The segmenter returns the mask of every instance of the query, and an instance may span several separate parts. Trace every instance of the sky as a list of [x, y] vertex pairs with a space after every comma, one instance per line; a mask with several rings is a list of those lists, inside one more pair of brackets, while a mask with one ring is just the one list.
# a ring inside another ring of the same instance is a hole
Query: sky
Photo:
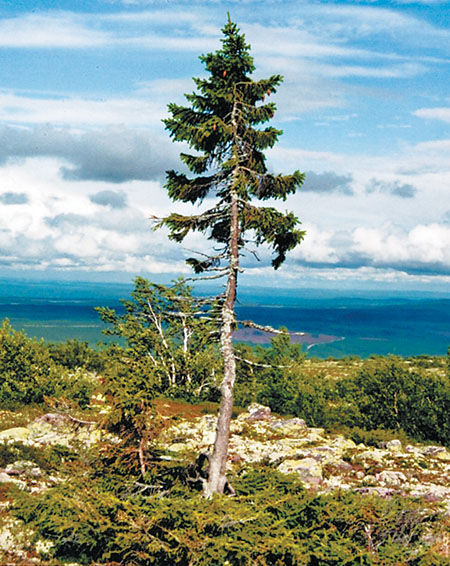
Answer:
[[165, 170], [182, 168], [178, 155], [186, 147], [172, 142], [162, 122], [169, 102], [185, 103], [184, 94], [196, 89], [191, 77], [206, 76], [199, 55], [220, 49], [221, 30], [229, 13], [251, 44], [256, 79], [281, 72], [285, 79], [272, 99], [278, 106], [272, 124], [284, 131], [277, 144], [267, 152], [267, 165], [272, 172], [289, 173], [297, 169], [307, 174], [304, 186], [286, 200], [272, 203], [282, 210], [293, 210], [307, 235], [276, 273], [270, 266], [270, 251], [262, 249], [258, 261], [253, 256], [244, 258], [244, 284], [281, 287], [361, 287], [442, 290], [450, 283], [450, 57], [449, 2], [436, 0], [347, 1], [291, 0], [190, 1], [154, 0], [17, 0], [0, 2], [0, 278], [28, 277], [71, 280], [129, 281], [138, 274], [165, 281], [190, 272], [184, 261], [195, 250], [206, 252], [209, 245], [199, 233], [181, 245], [169, 241], [165, 230], [153, 231], [151, 218], [172, 212], [198, 212], [187, 205], [170, 201], [164, 188]]

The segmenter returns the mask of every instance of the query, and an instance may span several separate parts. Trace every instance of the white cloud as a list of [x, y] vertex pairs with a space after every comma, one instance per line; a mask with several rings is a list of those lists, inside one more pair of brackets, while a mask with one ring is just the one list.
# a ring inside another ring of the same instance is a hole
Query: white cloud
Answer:
[[335, 192], [350, 195], [354, 192], [351, 187], [352, 177], [351, 175], [338, 175], [331, 171], [324, 172], [318, 174], [312, 171], [306, 171], [306, 177], [301, 189], [303, 191], [309, 191], [319, 193], [330, 193]]
[[132, 97], [101, 99], [70, 97], [51, 98], [47, 97], [29, 97], [8, 92], [0, 92], [0, 120], [11, 123], [32, 124], [48, 124], [77, 126], [88, 125], [92, 126], [125, 124], [129, 127], [136, 126], [160, 124], [160, 120], [166, 113], [165, 104], [146, 99]]
[[361, 65], [315, 65], [313, 68], [314, 71], [328, 77], [335, 78], [353, 77], [382, 78], [386, 79], [393, 78], [397, 78], [401, 79], [413, 77], [424, 73], [428, 70], [423, 64], [406, 62], [401, 64], [387, 66], [385, 65], [376, 65], [378, 66], [369, 65], [365, 66]]
[[429, 46], [439, 47], [448, 50], [449, 31], [433, 25], [423, 18], [419, 18], [393, 9], [375, 6], [324, 4], [307, 3], [302, 9], [305, 13], [315, 16], [309, 27], [312, 33], [328, 36], [332, 39], [348, 41], [348, 38], [361, 39], [381, 37], [385, 37], [398, 44], [408, 44], [412, 46]]
[[308, 29], [303, 29], [299, 26], [285, 26], [281, 27], [256, 24], [246, 24], [241, 27], [246, 34], [246, 38], [252, 46], [253, 51], [259, 55], [269, 54], [272, 56], [280, 56], [292, 58], [314, 58], [333, 57], [368, 56], [369, 52], [364, 50], [344, 46], [338, 43], [334, 44], [328, 40], [324, 42], [320, 35], [311, 34]]
[[[375, 94], [384, 117], [395, 105], [402, 123], [414, 116], [449, 123], [449, 109], [431, 92], [414, 91], [414, 103], [400, 81], [414, 88], [414, 78], [427, 71], [431, 83], [435, 64], [441, 64], [448, 48], [448, 32], [407, 11], [363, 5], [306, 1], [266, 2], [263, 10], [259, 0], [235, 4], [238, 21], [252, 47], [258, 76], [281, 72], [287, 77], [276, 96], [278, 121], [299, 119], [282, 143], [298, 133], [303, 145], [299, 148], [278, 146], [268, 152], [270, 165], [277, 171], [312, 170], [303, 189], [285, 203], [306, 223], [307, 235], [303, 244], [292, 253], [281, 276], [287, 278], [306, 270], [318, 277], [345, 279], [350, 274], [375, 280], [416, 277], [449, 271], [448, 228], [443, 223], [444, 200], [450, 181], [450, 139], [428, 139], [420, 131], [421, 144], [402, 142], [403, 132], [389, 130], [384, 150], [375, 154], [364, 144], [371, 136], [363, 114], [372, 111], [371, 102]], [[43, 12], [0, 20], [0, 47], [19, 48], [90, 49], [89, 58], [97, 53], [114, 65], [112, 57], [121, 48], [125, 63], [136, 55], [137, 81], [124, 96], [107, 94], [112, 85], [105, 85], [105, 93], [61, 96], [13, 90], [0, 92], [0, 119], [15, 125], [0, 131], [0, 260], [3, 264], [108, 271], [142, 272], [142, 268], [164, 273], [187, 272], [182, 258], [189, 253], [167, 240], [167, 232], [151, 232], [149, 215], [161, 216], [172, 210], [190, 212], [189, 205], [171, 204], [157, 179], [166, 168], [179, 167], [177, 144], [172, 144], [161, 123], [168, 99], [185, 103], [182, 94], [194, 90], [190, 74], [181, 64], [188, 49], [194, 59], [199, 53], [217, 49], [224, 16], [218, 4], [201, 1], [160, 3], [128, 0], [126, 9], [92, 13], [52, 12]], [[354, 135], [367, 134], [356, 151], [346, 150], [349, 134], [345, 122], [335, 151], [314, 151], [320, 146], [309, 111], [344, 107], [353, 118]], [[209, 244], [201, 234], [194, 234], [185, 245], [204, 251]], [[161, 71], [161, 51], [167, 51], [175, 66]], [[269, 273], [267, 254], [263, 253], [262, 273]], [[154, 54], [156, 63], [145, 78]], [[132, 9], [146, 5], [147, 11]], [[149, 60], [141, 64], [143, 53]], [[410, 120], [415, 129], [419, 121]]]
[[[163, 215], [174, 209], [181, 213], [193, 210], [189, 205], [173, 205], [159, 184], [138, 182], [124, 184], [118, 192], [112, 184], [80, 180], [75, 193], [71, 184], [58, 176], [59, 161], [39, 158], [21, 165], [11, 164], [0, 169], [0, 179], [3, 185], [13, 178], [17, 192], [28, 197], [20, 204], [7, 204], [0, 201], [0, 262], [16, 269], [26, 265], [50, 269], [141, 272], [145, 269], [160, 273], [190, 273], [183, 260], [192, 253], [186, 249], [207, 251], [210, 245], [201, 234], [195, 234], [182, 246], [169, 241], [165, 230], [151, 231], [150, 214]], [[303, 206], [301, 199], [287, 205], [302, 216], [309, 210], [317, 210], [317, 221], [310, 221], [311, 215], [307, 212], [305, 226], [307, 233], [305, 241], [288, 256], [287, 265], [281, 276], [288, 277], [303, 266], [323, 270], [334, 267], [350, 275], [362, 267], [418, 274], [444, 274], [450, 271], [450, 227], [444, 224], [432, 223], [417, 223], [406, 229], [392, 223], [381, 226], [375, 222], [381, 217], [375, 209], [372, 223], [361, 224], [361, 217], [352, 215], [352, 202], [359, 207], [358, 198], [375, 198], [375, 195], [336, 196], [332, 203], [328, 192], [307, 197], [310, 208]], [[126, 196], [126, 200], [114, 208], [108, 205], [112, 198]], [[269, 254], [262, 250], [262, 270], [269, 262]], [[339, 202], [347, 202], [343, 210], [347, 209], [347, 216], [341, 215]], [[332, 221], [336, 217], [345, 224], [340, 226]], [[254, 262], [249, 262], [250, 273], [254, 273]], [[104, 195], [100, 202], [91, 195]], [[33, 181], [36, 175], [40, 180], [36, 185]], [[306, 199], [305, 193], [295, 198]], [[386, 205], [380, 202], [380, 210]], [[390, 195], [381, 195], [387, 200]]]
[[300, 260], [304, 262], [318, 264], [316, 263], [334, 264], [339, 262], [339, 256], [333, 242], [334, 236], [334, 232], [329, 230], [322, 230], [313, 224], [306, 224], [301, 228], [306, 230], [306, 235], [301, 245], [295, 248], [293, 252], [289, 254], [289, 263]]
[[396, 231], [389, 227], [384, 227], [380, 229], [359, 227], [354, 232], [354, 250], [366, 257], [375, 265], [382, 265], [386, 266], [396, 264], [397, 266], [422, 271], [429, 269], [450, 272], [450, 227], [434, 223], [430, 225], [418, 225], [407, 233]]
[[81, 19], [72, 13], [47, 12], [49, 13], [30, 13], [15, 17], [0, 20], [0, 47], [25, 48], [96, 48], [107, 45], [112, 40], [108, 33], [86, 27]]
[[422, 118], [427, 119], [439, 120], [450, 124], [450, 107], [437, 107], [435, 108], [424, 108], [416, 110], [413, 114], [418, 117]]
[[409, 183], [402, 183], [397, 180], [383, 180], [372, 178], [366, 188], [366, 193], [388, 193], [392, 195], [398, 196], [402, 198], [413, 198], [417, 191], [416, 187]]

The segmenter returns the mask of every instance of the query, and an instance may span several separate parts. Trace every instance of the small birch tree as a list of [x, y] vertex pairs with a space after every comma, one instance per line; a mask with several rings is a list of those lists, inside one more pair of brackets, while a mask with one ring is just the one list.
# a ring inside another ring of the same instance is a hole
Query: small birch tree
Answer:
[[279, 74], [265, 79], [253, 80], [254, 63], [244, 36], [228, 15], [228, 21], [223, 29], [222, 49], [199, 57], [210, 75], [206, 78], [193, 78], [198, 91], [185, 95], [190, 106], [182, 106], [172, 103], [167, 106], [171, 115], [164, 123], [174, 141], [185, 141], [196, 153], [181, 153], [180, 157], [192, 173], [192, 177], [173, 170], [167, 172], [166, 188], [173, 201], [200, 203], [207, 197], [215, 199], [212, 207], [198, 215], [184, 215], [173, 213], [161, 220], [158, 226], [168, 226], [171, 239], [180, 242], [192, 231], [202, 232], [216, 244], [216, 252], [201, 259], [191, 258], [187, 260], [196, 273], [214, 272], [208, 278], [224, 277], [226, 281], [220, 312], [220, 335], [224, 374], [221, 390], [222, 398], [213, 453], [210, 462], [205, 495], [209, 497], [215, 492], [222, 493], [226, 485], [226, 467], [236, 367], [232, 336], [236, 324], [235, 307], [238, 274], [241, 270], [240, 261], [242, 254], [251, 241], [257, 246], [265, 242], [273, 251], [272, 265], [276, 269], [283, 263], [287, 252], [301, 242], [305, 233], [298, 228], [299, 222], [292, 212], [283, 213], [274, 208], [252, 204], [252, 200], [284, 199], [302, 184], [304, 175], [297, 171], [289, 175], [277, 175], [267, 172], [264, 150], [273, 146], [282, 132], [271, 125], [259, 130], [256, 126], [269, 121], [275, 113], [275, 103], [265, 101], [276, 89], [283, 79]]

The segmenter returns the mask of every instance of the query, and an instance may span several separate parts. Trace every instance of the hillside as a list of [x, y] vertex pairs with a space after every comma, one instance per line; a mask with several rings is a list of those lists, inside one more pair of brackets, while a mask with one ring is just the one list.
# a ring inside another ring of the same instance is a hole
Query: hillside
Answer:
[[187, 375], [192, 379], [166, 386], [148, 366], [139, 350], [110, 345], [105, 351], [95, 351], [78, 341], [49, 345], [28, 338], [5, 323], [0, 330], [0, 563], [19, 565], [187, 565], [208, 564], [259, 565], [431, 565], [448, 563], [449, 490], [448, 411], [450, 393], [447, 359], [439, 357], [320, 360], [308, 357], [284, 335], [274, 338], [269, 348], [238, 347], [238, 379], [229, 450], [227, 495], [205, 499], [202, 493], [215, 432], [218, 392], [211, 375], [220, 381], [220, 365], [214, 349], [198, 350]]

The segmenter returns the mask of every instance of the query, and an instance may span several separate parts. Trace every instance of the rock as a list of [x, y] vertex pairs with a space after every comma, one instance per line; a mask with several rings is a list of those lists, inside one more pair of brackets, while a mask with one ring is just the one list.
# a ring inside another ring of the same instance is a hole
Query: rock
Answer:
[[396, 471], [389, 471], [385, 470], [375, 475], [375, 479], [380, 482], [386, 485], [395, 486], [399, 486], [405, 483], [407, 480], [406, 476], [402, 472]]
[[284, 473], [290, 473], [295, 472], [299, 474], [301, 480], [310, 483], [319, 483], [322, 479], [322, 467], [314, 458], [304, 458], [300, 460], [284, 460], [278, 467], [279, 470]]
[[411, 491], [410, 495], [416, 497], [422, 497], [429, 501], [450, 501], [450, 488], [443, 485], [431, 484], [419, 484]]
[[269, 407], [255, 403], [253, 403], [248, 407], [247, 411], [249, 414], [246, 421], [258, 421], [260, 420], [267, 421], [271, 419], [271, 410]]
[[386, 455], [386, 452], [379, 449], [373, 449], [369, 450], [366, 450], [358, 455], [360, 458], [366, 460], [370, 460], [378, 463], [382, 463]]
[[14, 428], [8, 429], [0, 432], [0, 441], [5, 440], [11, 440], [24, 441], [29, 439], [31, 433], [29, 429], [25, 427], [16, 427]]
[[13, 481], [13, 479], [9, 474], [4, 471], [0, 472], [0, 483], [9, 482]]
[[450, 461], [450, 454], [448, 451], [444, 450], [444, 451], [439, 452], [436, 456], [438, 459], [447, 462], [445, 461]]
[[177, 442], [179, 443], [174, 443], [168, 446], [168, 450], [171, 452], [180, 452], [186, 450], [187, 447], [185, 443]]
[[280, 434], [287, 436], [297, 437], [300, 436], [304, 436], [307, 431], [307, 427], [305, 421], [299, 418], [294, 418], [286, 420], [278, 420], [271, 423], [271, 427], [276, 430]]
[[37, 422], [35, 421], [29, 425], [28, 429], [29, 433], [29, 440], [33, 441], [33, 443], [38, 445], [45, 444], [58, 444], [66, 446], [70, 446], [70, 441], [73, 440], [74, 436], [73, 432], [67, 433], [61, 430], [61, 428], [53, 426], [48, 422]]
[[50, 552], [53, 547], [54, 549], [55, 543], [52, 541], [48, 540], [44, 540], [38, 539], [35, 545], [36, 552], [37, 551], [42, 557], [42, 555], [46, 556]]
[[8, 483], [6, 482], [12, 483], [22, 489], [26, 489], [26, 482], [21, 479], [15, 477], [10, 475], [4, 471], [3, 471], [1, 472], [0, 473], [0, 483]]
[[392, 452], [398, 452], [402, 451], [402, 445], [401, 441], [397, 439], [393, 439], [393, 440], [387, 442], [386, 445], [386, 449], [390, 450]]
[[334, 439], [333, 440], [330, 445], [332, 448], [337, 449], [342, 453], [346, 451], [347, 450], [352, 450], [356, 448], [356, 446], [355, 442], [350, 439], [347, 439], [342, 436], [339, 436]]
[[350, 463], [345, 461], [346, 460], [338, 459], [333, 463], [335, 469], [340, 472], [343, 473], [347, 473], [351, 471], [353, 467]]
[[31, 563], [27, 558], [27, 551], [29, 547], [29, 542], [32, 537], [32, 531], [22, 523], [9, 517], [2, 518], [2, 523], [0, 526], [0, 552], [2, 551], [2, 558], [6, 556], [10, 553], [13, 560], [6, 560], [2, 565], [25, 564], [35, 564], [34, 559]]
[[434, 456], [438, 455], [438, 454], [446, 451], [444, 447], [440, 446], [431, 445], [423, 448], [422, 451], [423, 454], [429, 456]]
[[332, 447], [325, 445], [323, 446], [319, 446], [310, 451], [310, 456], [315, 460], [323, 464], [327, 464], [334, 465], [340, 460], [338, 456]]
[[309, 442], [324, 442], [325, 440], [324, 436], [325, 432], [323, 428], [308, 428], [307, 431], [307, 438]]
[[324, 481], [323, 484], [325, 484], [327, 489], [326, 491], [346, 490], [347, 491], [351, 489], [352, 489], [352, 485], [344, 481], [343, 482], [341, 478], [337, 477], [332, 477]]
[[288, 419], [285, 421], [284, 422], [286, 426], [297, 426], [302, 428], [306, 428], [306, 424], [304, 420], [305, 419], [297, 418], [299, 417], [295, 417], [291, 419]]
[[41, 477], [42, 473], [40, 469], [34, 462], [30, 461], [23, 460], [21, 461], [17, 461], [12, 464], [10, 464], [6, 467], [5, 472], [9, 475], [20, 476], [24, 475], [28, 477], [36, 478]]

